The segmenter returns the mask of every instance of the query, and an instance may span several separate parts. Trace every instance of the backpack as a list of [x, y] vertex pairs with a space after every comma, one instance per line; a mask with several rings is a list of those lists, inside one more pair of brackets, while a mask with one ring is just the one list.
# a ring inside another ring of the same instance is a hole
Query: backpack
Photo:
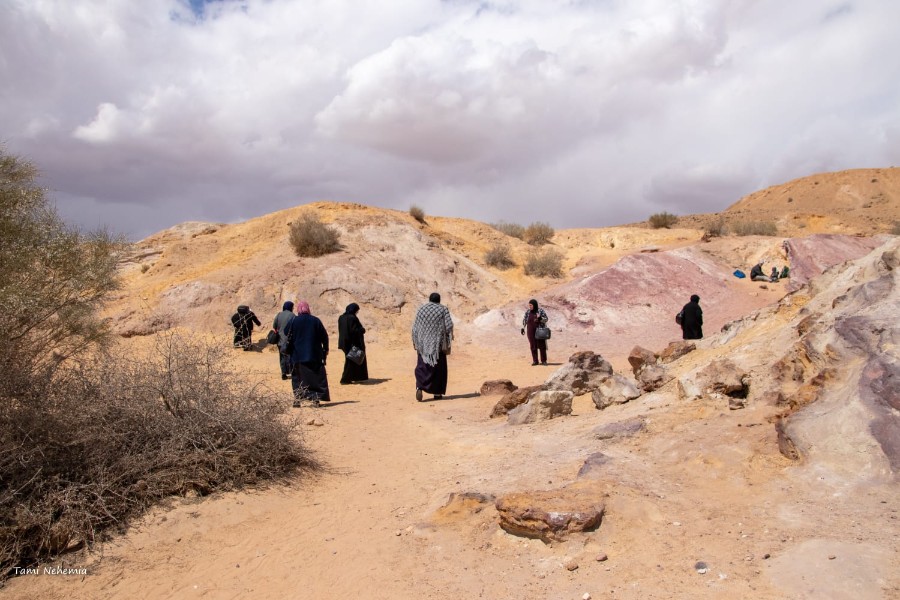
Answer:
[[682, 325], [683, 319], [683, 309], [677, 313], [675, 317], [675, 321], [677, 325]]

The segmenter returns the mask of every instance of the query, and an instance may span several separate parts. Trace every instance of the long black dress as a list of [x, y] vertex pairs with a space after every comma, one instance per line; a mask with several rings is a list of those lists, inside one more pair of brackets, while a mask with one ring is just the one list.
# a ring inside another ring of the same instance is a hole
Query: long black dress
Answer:
[[364, 358], [362, 364], [356, 364], [346, 356], [353, 345], [365, 351], [365, 341], [364, 336], [365, 330], [356, 314], [346, 313], [339, 317], [338, 324], [339, 341], [338, 346], [345, 354], [345, 361], [340, 384], [347, 384], [357, 381], [363, 381], [369, 379], [367, 364], [367, 354]]
[[698, 302], [691, 301], [682, 308], [682, 321], [681, 325], [683, 333], [683, 339], [687, 340], [692, 339], [703, 339], [702, 327], [703, 323], [703, 315], [702, 310]]

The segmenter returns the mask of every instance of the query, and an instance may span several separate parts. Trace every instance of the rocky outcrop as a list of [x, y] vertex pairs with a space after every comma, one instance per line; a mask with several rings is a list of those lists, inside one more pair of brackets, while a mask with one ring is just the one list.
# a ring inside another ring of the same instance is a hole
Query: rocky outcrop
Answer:
[[679, 394], [683, 399], [694, 400], [705, 398], [729, 398], [729, 408], [743, 408], [750, 389], [750, 375], [729, 359], [715, 361], [678, 379]]
[[601, 452], [595, 452], [588, 457], [584, 462], [577, 475], [578, 479], [589, 478], [600, 478], [603, 474], [603, 466], [610, 462], [613, 459]]
[[645, 426], [644, 418], [639, 417], [635, 417], [622, 421], [608, 424], [596, 427], [592, 432], [593, 436], [599, 440], [605, 440], [624, 437], [630, 437], [643, 430]]
[[519, 388], [507, 379], [500, 379], [498, 380], [490, 380], [483, 383], [480, 389], [480, 395], [484, 396], [491, 395], [505, 395], [518, 389]]
[[502, 529], [511, 534], [524, 537], [540, 539], [546, 542], [564, 540], [573, 533], [596, 530], [601, 524], [605, 508], [606, 494], [594, 486], [573, 486], [557, 490], [512, 493], [499, 498], [496, 503]]
[[632, 368], [633, 373], [635, 377], [639, 376], [640, 372], [645, 366], [657, 364], [657, 355], [653, 352], [640, 346], [634, 346], [628, 356], [628, 361]]
[[596, 407], [601, 410], [606, 408], [614, 404], [622, 404], [639, 397], [641, 392], [636, 385], [626, 378], [618, 374], [614, 374], [592, 392], [592, 399]]
[[680, 341], [671, 342], [659, 355], [659, 361], [664, 364], [667, 364], [675, 361], [696, 349], [696, 344], [692, 342], [682, 340]]
[[572, 408], [573, 393], [565, 390], [550, 390], [546, 391], [538, 391], [530, 395], [527, 402], [509, 411], [508, 416], [508, 422], [513, 425], [517, 425], [547, 420], [571, 414]]
[[490, 415], [491, 418], [507, 415], [509, 411], [527, 402], [530, 396], [535, 393], [546, 389], [542, 383], [541, 385], [519, 388], [506, 394], [495, 404]]
[[612, 367], [602, 356], [591, 351], [582, 351], [571, 355], [567, 364], [556, 371], [545, 383], [546, 389], [551, 390], [565, 390], [570, 391], [576, 396], [584, 395], [595, 390], [614, 373]]
[[651, 392], [657, 390], [671, 380], [667, 371], [662, 365], [645, 365], [640, 371], [637, 377], [637, 381], [641, 389], [645, 392]]

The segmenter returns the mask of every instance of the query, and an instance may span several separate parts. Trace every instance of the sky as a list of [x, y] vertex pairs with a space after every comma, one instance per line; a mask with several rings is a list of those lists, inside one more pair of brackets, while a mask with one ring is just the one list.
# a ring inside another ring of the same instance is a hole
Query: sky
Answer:
[[896, 0], [379, 0], [0, 0], [0, 144], [6, 153], [24, 157], [41, 169], [41, 181], [63, 217], [84, 229], [106, 228], [135, 240], [185, 221], [236, 222], [316, 200], [346, 201], [402, 210], [419, 205], [427, 214], [526, 224], [539, 220], [558, 228], [610, 226], [640, 221], [657, 212], [684, 214], [720, 211], [753, 191], [818, 172], [900, 165], [900, 3]]

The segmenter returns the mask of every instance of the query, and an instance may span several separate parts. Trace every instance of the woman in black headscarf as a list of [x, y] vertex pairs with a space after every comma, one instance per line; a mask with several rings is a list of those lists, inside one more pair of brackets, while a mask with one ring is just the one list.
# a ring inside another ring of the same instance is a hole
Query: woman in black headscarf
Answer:
[[345, 353], [345, 361], [340, 384], [347, 384], [357, 381], [363, 381], [368, 379], [367, 356], [363, 355], [362, 363], [358, 364], [346, 356], [354, 346], [364, 352], [365, 348], [364, 335], [366, 331], [356, 315], [360, 307], [355, 303], [351, 303], [346, 308], [346, 312], [338, 318], [338, 328], [339, 336], [338, 347]]
[[548, 318], [544, 309], [540, 308], [536, 299], [531, 299], [525, 312], [522, 323], [521, 335], [526, 335], [530, 345], [531, 355], [533, 360], [532, 365], [534, 366], [538, 365], [538, 356], [540, 352], [541, 364], [547, 365], [547, 345], [546, 340], [539, 340], [535, 338], [535, 332], [538, 327], [546, 325]]

